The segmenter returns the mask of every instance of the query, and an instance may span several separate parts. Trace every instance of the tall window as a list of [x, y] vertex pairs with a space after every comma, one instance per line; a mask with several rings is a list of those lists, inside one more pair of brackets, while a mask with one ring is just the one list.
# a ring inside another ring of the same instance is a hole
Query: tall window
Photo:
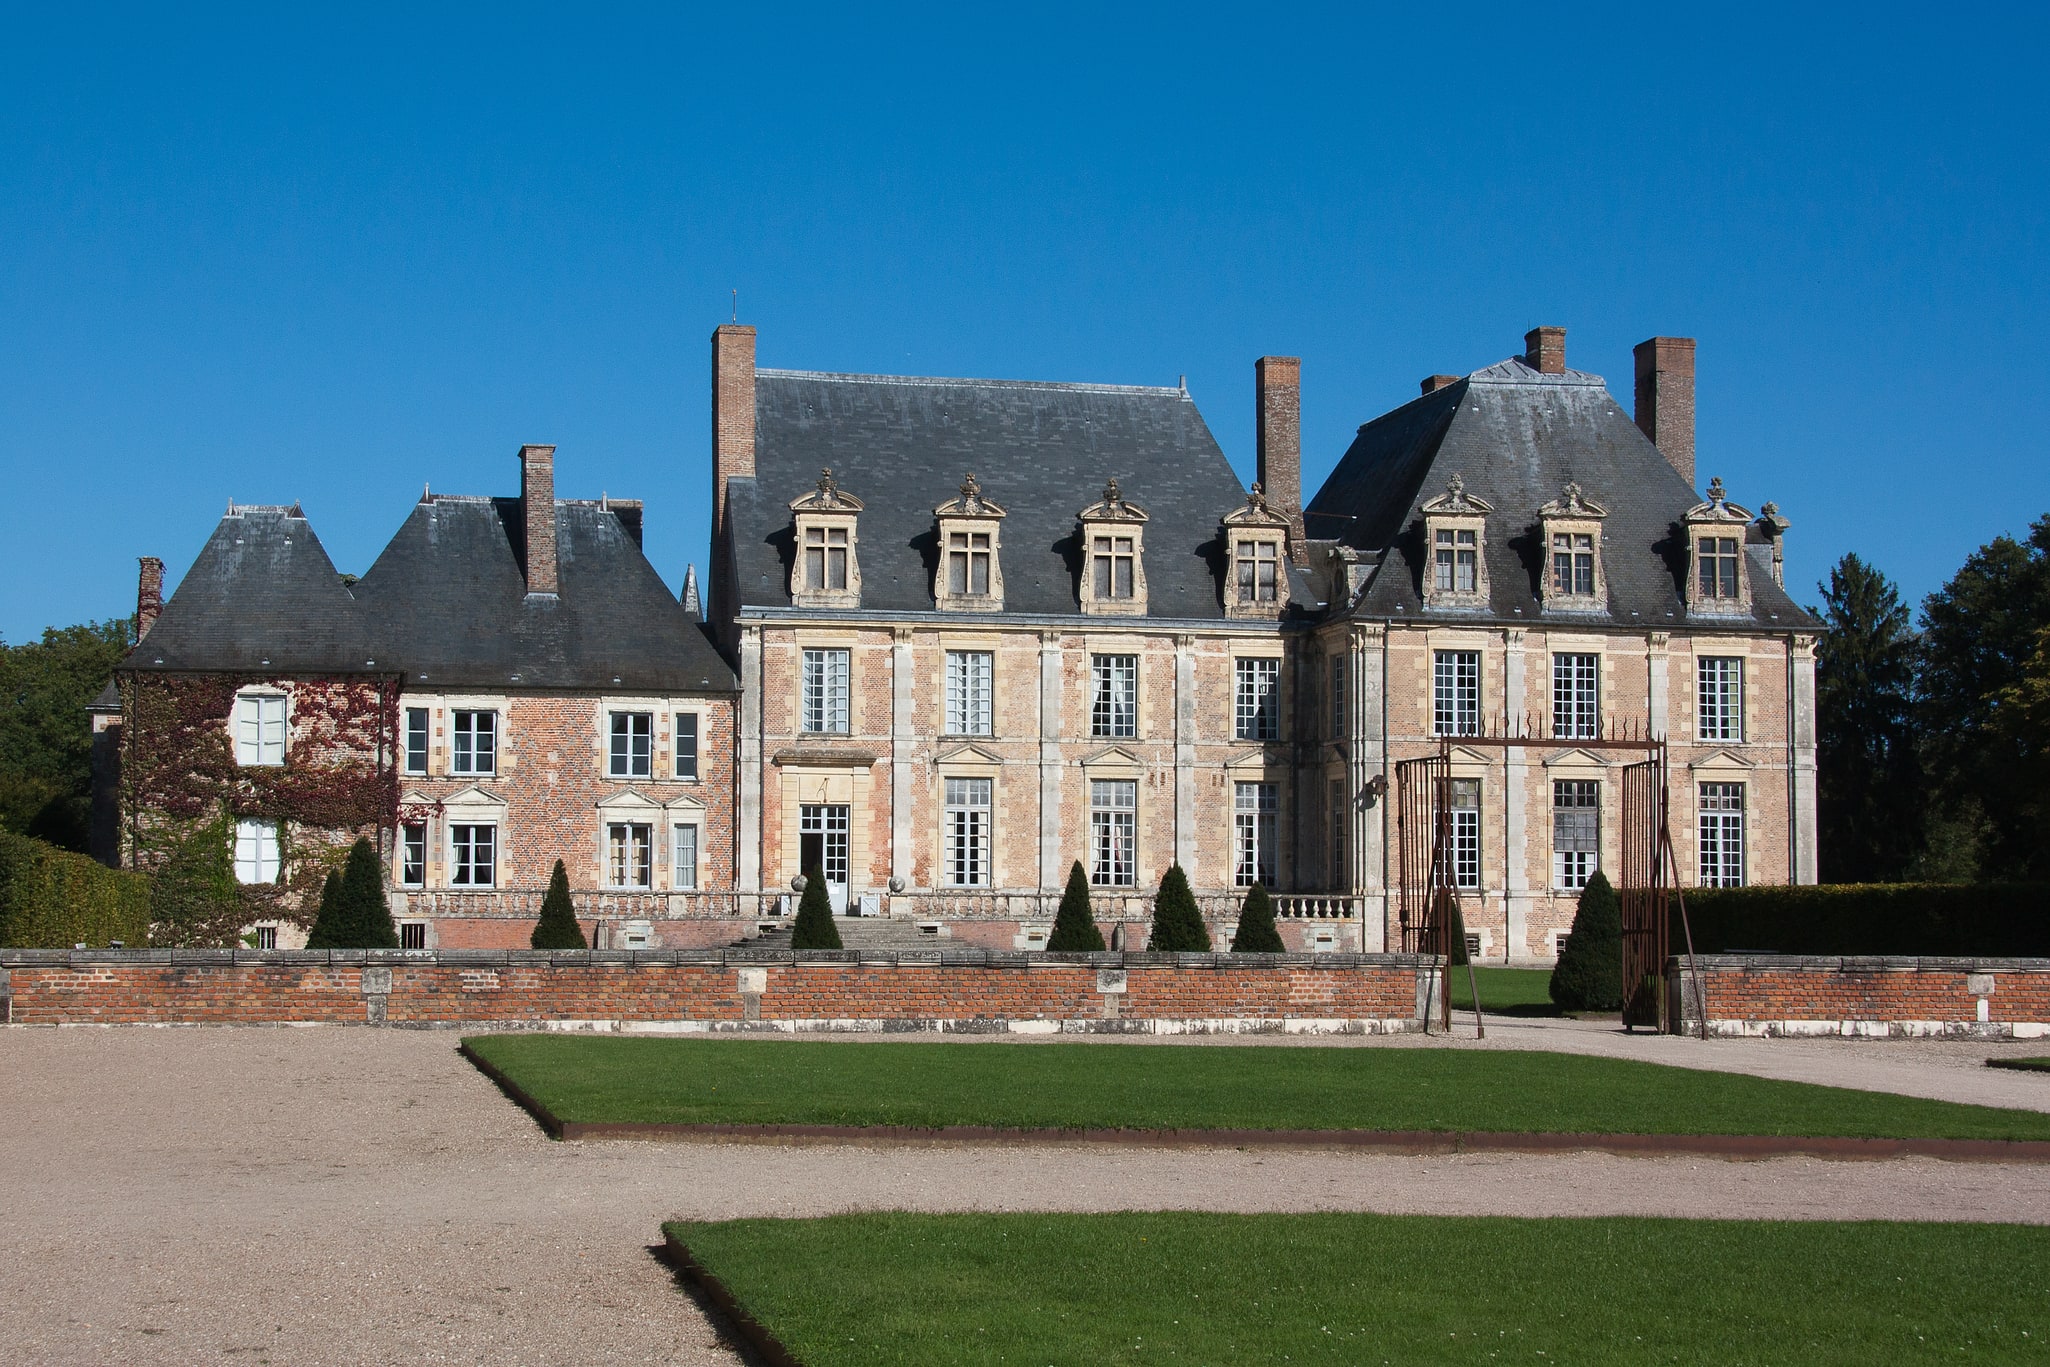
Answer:
[[1435, 533], [1434, 586], [1439, 593], [1474, 593], [1478, 591], [1478, 533], [1470, 529], [1441, 528]]
[[1697, 715], [1697, 739], [1704, 741], [1741, 742], [1743, 738], [1742, 711], [1743, 659], [1739, 657], [1700, 657], [1697, 662], [1698, 692]]
[[1092, 538], [1092, 570], [1095, 596], [1100, 600], [1129, 600], [1135, 596], [1135, 538], [1128, 536], [1099, 535]]
[[1091, 659], [1092, 679], [1091, 735], [1102, 738], [1130, 738], [1136, 736], [1137, 693], [1136, 686], [1136, 655], [1093, 655]]
[[399, 839], [399, 880], [402, 886], [419, 887], [425, 884], [426, 848], [427, 825], [421, 821], [411, 821], [401, 824]]
[[496, 713], [491, 711], [474, 711], [458, 710], [452, 715], [451, 773], [463, 775], [491, 775], [495, 773], [496, 740]]
[[244, 884], [269, 884], [277, 881], [280, 863], [280, 850], [277, 822], [244, 818], [236, 822], [234, 857], [236, 880]]
[[675, 715], [675, 776], [680, 779], [695, 780], [699, 778], [699, 753], [700, 721], [698, 713], [680, 713]]
[[643, 778], [652, 776], [652, 714], [644, 712], [616, 712], [611, 714], [608, 776], [616, 778]]
[[458, 887], [490, 887], [495, 885], [496, 851], [496, 826], [491, 824], [457, 824], [451, 826], [451, 885]]
[[1702, 783], [1699, 787], [1698, 847], [1699, 885], [1709, 887], [1742, 887], [1745, 881], [1744, 783]]
[[846, 733], [849, 729], [849, 688], [850, 652], [845, 649], [806, 649], [803, 654], [802, 707], [802, 731], [810, 733]]
[[945, 879], [950, 887], [985, 887], [991, 883], [991, 828], [992, 780], [984, 778], [946, 778], [944, 784]]
[[1590, 597], [1595, 593], [1595, 562], [1594, 539], [1590, 533], [1561, 533], [1552, 536], [1552, 590], [1555, 595]]
[[1348, 657], [1342, 653], [1333, 655], [1330, 659], [1330, 734], [1333, 739], [1343, 739], [1346, 734]]
[[1268, 658], [1242, 658], [1235, 661], [1236, 692], [1235, 735], [1238, 740], [1267, 741], [1279, 739], [1279, 660]]
[[1479, 682], [1480, 656], [1478, 652], [1460, 651], [1437, 651], [1434, 656], [1434, 735], [1473, 735], [1479, 733]]
[[1594, 654], [1560, 654], [1552, 655], [1553, 669], [1552, 692], [1554, 735], [1562, 739], [1593, 739], [1599, 736], [1598, 682], [1598, 656]]
[[1253, 604], [1273, 604], [1279, 602], [1279, 582], [1280, 568], [1279, 543], [1271, 540], [1241, 540], [1236, 543], [1237, 578], [1239, 602]]
[[1348, 888], [1349, 808], [1345, 780], [1334, 779], [1329, 781], [1330, 855], [1330, 881], [1333, 891], [1342, 891]]
[[848, 586], [848, 529], [839, 527], [807, 527], [805, 535], [805, 581], [808, 588], [816, 590], [845, 590]]
[[1577, 891], [1585, 887], [1589, 877], [1599, 865], [1599, 784], [1591, 780], [1554, 780], [1553, 787], [1554, 844], [1553, 884], [1556, 889]]
[[430, 735], [430, 709], [422, 707], [406, 708], [405, 745], [405, 771], [409, 774], [425, 775], [428, 770]]
[[1698, 576], [1699, 596], [1706, 600], [1725, 600], [1734, 603], [1739, 597], [1738, 542], [1736, 538], [1723, 536], [1705, 536], [1698, 539], [1699, 572]]
[[946, 656], [945, 697], [945, 725], [947, 734], [987, 736], [993, 733], [992, 699], [993, 655], [986, 651], [947, 651]]
[[278, 766], [284, 764], [286, 737], [286, 698], [280, 695], [240, 695], [235, 704], [235, 748], [237, 764], [243, 766]]
[[671, 885], [675, 890], [695, 889], [698, 885], [699, 827], [693, 823], [678, 823], [672, 826], [672, 862]]
[[607, 823], [607, 886], [618, 889], [644, 889], [652, 886], [652, 826], [640, 823]]
[[1090, 784], [1092, 857], [1091, 883], [1104, 886], [1134, 886], [1136, 882], [1136, 780], [1092, 780]]
[[1461, 889], [1478, 889], [1481, 885], [1480, 828], [1480, 782], [1476, 779], [1454, 779], [1449, 781], [1452, 848], [1452, 886]]
[[956, 531], [948, 535], [948, 589], [950, 594], [984, 596], [990, 594], [991, 536], [985, 532]]
[[849, 884], [851, 864], [850, 832], [851, 828], [850, 807], [844, 804], [801, 804], [800, 809], [800, 853], [805, 872], [808, 876], [813, 867], [819, 868], [828, 886], [844, 888]]
[[1278, 785], [1273, 783], [1243, 783], [1236, 783], [1234, 804], [1236, 859], [1234, 880], [1237, 886], [1274, 885], [1278, 813]]

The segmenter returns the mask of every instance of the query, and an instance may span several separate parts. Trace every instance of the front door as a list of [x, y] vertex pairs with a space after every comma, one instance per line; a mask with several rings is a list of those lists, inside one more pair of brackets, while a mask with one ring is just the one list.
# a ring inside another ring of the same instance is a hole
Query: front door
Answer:
[[800, 862], [803, 873], [819, 868], [823, 873], [834, 914], [843, 915], [848, 912], [850, 806], [842, 804], [802, 804], [800, 810]]

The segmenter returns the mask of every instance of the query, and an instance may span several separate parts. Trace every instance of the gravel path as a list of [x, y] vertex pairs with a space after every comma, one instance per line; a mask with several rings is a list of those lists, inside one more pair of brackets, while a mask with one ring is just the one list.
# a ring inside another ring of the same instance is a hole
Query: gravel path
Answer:
[[1913, 1161], [1852, 1163], [1561, 1156], [1414, 1157], [1333, 1153], [944, 1146], [895, 1148], [721, 1144], [552, 1143], [455, 1054], [452, 1034], [348, 1029], [0, 1030], [0, 1346], [17, 1363], [737, 1363], [650, 1250], [664, 1217], [818, 1213], [859, 1208], [1324, 1210], [1501, 1214], [1656, 1214], [1731, 1217], [2050, 1220], [2050, 1168]]

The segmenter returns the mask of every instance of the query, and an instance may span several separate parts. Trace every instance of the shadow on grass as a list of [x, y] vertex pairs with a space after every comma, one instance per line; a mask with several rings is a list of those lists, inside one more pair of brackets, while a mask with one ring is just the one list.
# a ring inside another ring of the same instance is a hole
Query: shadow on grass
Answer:
[[786, 1357], [780, 1361], [765, 1354], [743, 1335], [728, 1313], [713, 1300], [686, 1272], [669, 1244], [664, 1242], [645, 1246], [648, 1256], [671, 1275], [682, 1294], [693, 1302], [713, 1329], [718, 1346], [731, 1353], [746, 1367], [781, 1367], [792, 1360]]

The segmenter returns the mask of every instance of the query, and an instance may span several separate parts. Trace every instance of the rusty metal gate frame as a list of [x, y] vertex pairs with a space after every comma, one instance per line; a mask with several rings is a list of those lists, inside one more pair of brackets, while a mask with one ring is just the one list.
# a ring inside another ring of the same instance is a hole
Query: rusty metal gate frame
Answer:
[[[1449, 797], [1451, 747], [1442, 741], [1436, 754], [1397, 762], [1398, 842], [1401, 870], [1398, 909], [1401, 939], [1405, 952], [1439, 955], [1447, 968], [1451, 965], [1453, 926], [1464, 924], [1452, 868], [1452, 826]], [[1438, 993], [1439, 974], [1426, 979], [1426, 996], [1421, 1016], [1425, 1033], [1429, 1034], [1434, 1009], [1446, 1030], [1451, 1028], [1451, 987], [1448, 979]], [[1471, 956], [1467, 955], [1467, 969], [1477, 1037], [1486, 1037]]]

